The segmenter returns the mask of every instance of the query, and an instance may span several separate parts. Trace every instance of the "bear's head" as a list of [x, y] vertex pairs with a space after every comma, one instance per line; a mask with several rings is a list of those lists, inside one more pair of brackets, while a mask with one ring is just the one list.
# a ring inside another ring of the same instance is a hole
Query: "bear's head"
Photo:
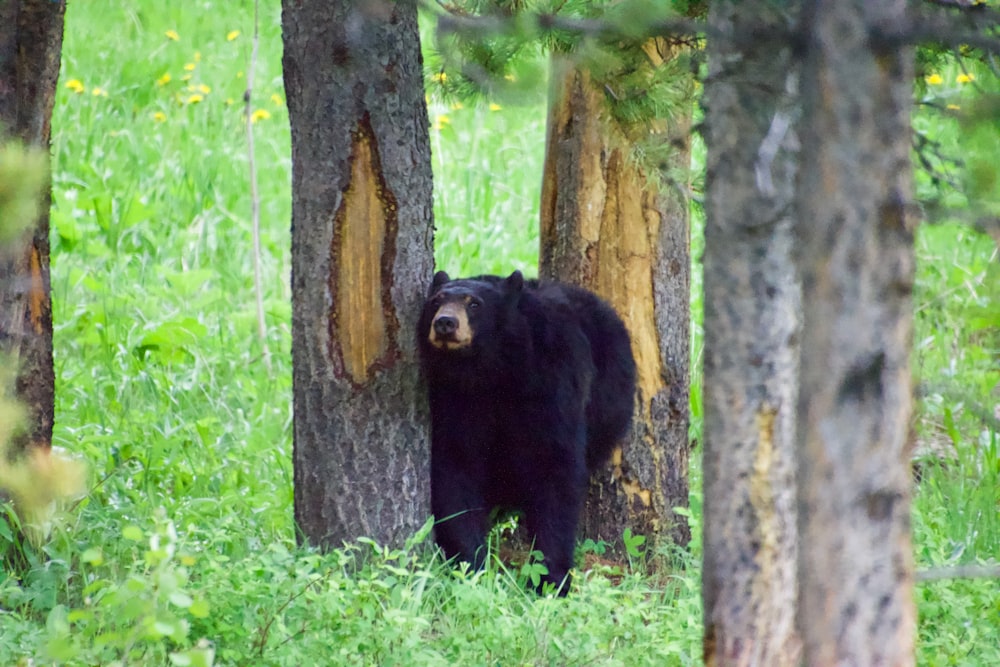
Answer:
[[422, 344], [443, 352], [470, 351], [476, 348], [481, 334], [496, 330], [516, 306], [524, 285], [524, 280], [520, 271], [516, 271], [506, 278], [494, 276], [481, 276], [476, 278], [453, 280], [443, 271], [439, 271], [433, 278], [420, 320], [418, 336]]

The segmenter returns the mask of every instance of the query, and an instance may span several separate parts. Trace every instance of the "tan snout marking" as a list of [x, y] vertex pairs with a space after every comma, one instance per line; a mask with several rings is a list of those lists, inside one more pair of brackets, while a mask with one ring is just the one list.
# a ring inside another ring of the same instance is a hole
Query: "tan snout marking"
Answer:
[[[429, 342], [435, 347], [439, 349], [455, 350], [468, 346], [472, 341], [472, 331], [468, 320], [468, 316], [465, 306], [467, 299], [463, 302], [448, 302], [442, 305], [435, 314], [432, 320], [428, 337]], [[446, 339], [439, 339], [436, 333], [434, 324], [442, 316], [457, 318], [458, 326], [453, 336]]]

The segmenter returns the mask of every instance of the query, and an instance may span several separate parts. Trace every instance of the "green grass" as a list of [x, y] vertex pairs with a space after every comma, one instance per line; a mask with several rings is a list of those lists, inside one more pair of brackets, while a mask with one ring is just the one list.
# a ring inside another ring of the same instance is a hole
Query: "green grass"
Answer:
[[[428, 560], [419, 535], [410, 549], [388, 551], [364, 541], [325, 555], [295, 547], [292, 517], [289, 249], [289, 136], [281, 82], [278, 2], [265, 0], [254, 107], [269, 112], [255, 126], [263, 204], [264, 286], [274, 370], [268, 373], [255, 332], [247, 167], [241, 102], [252, 33], [251, 2], [157, 3], [139, 0], [109, 0], [103, 3], [70, 3], [54, 128], [52, 267], [58, 399], [55, 444], [83, 456], [93, 471], [93, 489], [54, 534], [20, 582], [0, 575], [0, 663], [201, 665], [214, 650], [216, 664], [291, 665], [309, 664], [700, 665], [701, 620], [697, 539], [684, 572], [670, 577], [638, 568], [620, 581], [600, 569], [584, 574], [568, 600], [537, 599], [523, 590], [529, 571], [494, 567], [479, 575], [457, 573]], [[989, 239], [953, 223], [921, 230], [915, 370], [924, 391], [918, 437], [948, 454], [925, 465], [914, 503], [915, 551], [920, 566], [988, 561], [1000, 558], [998, 429], [987, 417], [997, 403], [998, 285], [996, 250]], [[432, 96], [430, 111], [434, 168], [437, 263], [454, 275], [536, 269], [538, 207], [544, 139], [544, 105], [495, 109], [471, 102], [460, 108]], [[996, 580], [922, 583], [919, 587], [921, 665], [1000, 665], [995, 639], [1000, 603]], [[924, 129], [954, 143], [959, 130], [927, 115]], [[694, 284], [694, 351], [700, 351], [700, 279]], [[695, 466], [692, 505], [696, 536], [701, 506]], [[700, 225], [696, 216], [693, 247], [700, 258]], [[700, 403], [695, 402], [693, 434], [700, 433]]]

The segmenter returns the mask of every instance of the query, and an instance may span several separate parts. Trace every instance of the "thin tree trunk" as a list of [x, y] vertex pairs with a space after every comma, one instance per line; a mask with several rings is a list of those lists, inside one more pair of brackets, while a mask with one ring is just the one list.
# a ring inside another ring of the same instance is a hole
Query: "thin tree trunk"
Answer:
[[880, 41], [879, 34], [905, 24], [907, 1], [820, 0], [811, 4], [805, 21], [802, 137], [809, 150], [803, 153], [797, 198], [804, 302], [798, 460], [800, 556], [800, 627], [804, 643], [804, 661], [810, 665], [913, 665], [915, 620], [910, 522], [909, 440], [912, 394], [909, 366], [914, 268], [910, 127], [913, 50]]
[[[40, 197], [38, 218], [29, 228], [22, 241], [0, 249], [0, 349], [1, 363], [17, 364], [15, 387], [16, 398], [26, 407], [27, 419], [24, 435], [13, 443], [16, 451], [29, 446], [50, 447], [54, 415], [54, 374], [52, 352], [52, 321], [49, 267], [49, 214], [51, 190], [47, 180]], [[0, 143], [13, 138], [49, 152], [52, 112], [59, 71], [65, 8], [65, 0], [6, 0], [0, 4]]]
[[797, 147], [791, 125], [794, 117], [796, 74], [790, 47], [761, 39], [749, 40], [744, 36], [785, 27], [793, 22], [780, 8], [729, 0], [710, 4], [709, 76], [705, 86], [707, 162], [704, 273], [704, 545], [703, 590], [705, 625], [704, 664], [775, 667], [798, 665], [801, 646], [795, 627], [796, 579], [795, 436], [800, 288], [792, 257], [793, 231], [792, 210]]
[[425, 395], [419, 386], [414, 327], [432, 271], [432, 206], [430, 153], [415, 3], [411, 0], [366, 3], [287, 0], [283, 3], [284, 77], [291, 121], [293, 177], [292, 252], [295, 516], [304, 537], [315, 543], [335, 547], [364, 535], [390, 545], [402, 542], [429, 516], [429, 434]]
[[[671, 509], [688, 506], [688, 420], [690, 251], [686, 184], [660, 193], [639, 166], [629, 159], [624, 142], [617, 138], [604, 109], [603, 91], [593, 83], [587, 71], [556, 60], [554, 66], [542, 191], [540, 276], [586, 286], [607, 300], [621, 315], [630, 332], [639, 375], [634, 428], [607, 468], [594, 474], [582, 521], [583, 534], [619, 547], [624, 528], [649, 536], [667, 535], [680, 545], [691, 539], [688, 524]], [[662, 136], [677, 148], [665, 171], [686, 176], [690, 161], [690, 115], [682, 114]], [[652, 42], [647, 52], [655, 67], [663, 61]]]

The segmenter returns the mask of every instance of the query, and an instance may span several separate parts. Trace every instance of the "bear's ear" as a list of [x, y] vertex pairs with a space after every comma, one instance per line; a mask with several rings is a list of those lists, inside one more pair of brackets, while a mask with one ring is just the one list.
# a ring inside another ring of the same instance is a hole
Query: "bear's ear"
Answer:
[[433, 295], [441, 286], [450, 281], [449, 275], [444, 271], [438, 271], [434, 276], [428, 292], [428, 296]]
[[503, 287], [504, 295], [507, 301], [515, 303], [519, 300], [520, 295], [523, 290], [524, 282], [523, 274], [517, 269], [507, 278], [503, 282]]

